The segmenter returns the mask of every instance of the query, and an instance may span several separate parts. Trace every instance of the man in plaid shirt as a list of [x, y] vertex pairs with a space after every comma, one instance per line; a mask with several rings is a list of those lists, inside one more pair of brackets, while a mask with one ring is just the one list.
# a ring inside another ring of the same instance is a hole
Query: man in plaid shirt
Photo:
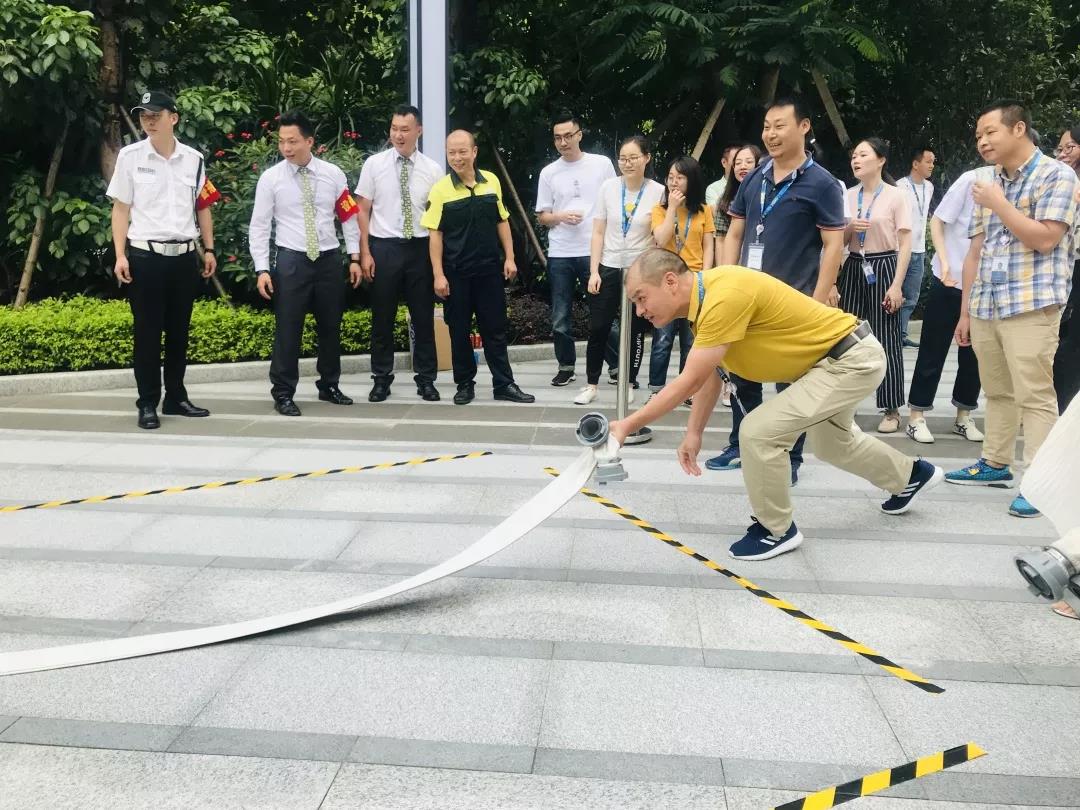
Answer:
[[[946, 474], [949, 483], [1007, 488], [1016, 484], [1010, 466], [1015, 454], [1015, 442], [1022, 423], [1024, 430], [1024, 463], [1028, 465], [1057, 420], [1057, 403], [1053, 380], [1053, 359], [1057, 347], [1060, 316], [1069, 294], [1072, 257], [1076, 247], [1076, 173], [1041, 152], [1033, 141], [1030, 114], [1019, 101], [1005, 100], [994, 103], [980, 114], [976, 130], [978, 150], [987, 163], [998, 165], [972, 187], [976, 207], [970, 227], [972, 241], [964, 263], [961, 317], [956, 329], [957, 343], [974, 347], [987, 402], [983, 457], [971, 466]], [[1020, 494], [1013, 501], [1008, 512], [1018, 517], [1036, 517], [1040, 513]]]

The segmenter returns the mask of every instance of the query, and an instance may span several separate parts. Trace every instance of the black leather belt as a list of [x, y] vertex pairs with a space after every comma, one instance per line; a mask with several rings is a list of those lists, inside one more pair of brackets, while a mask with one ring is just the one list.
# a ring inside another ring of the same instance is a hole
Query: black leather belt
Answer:
[[829, 351], [826, 356], [833, 359], [839, 359], [848, 351], [872, 333], [870, 326], [867, 321], [861, 321], [854, 330], [835, 344]]

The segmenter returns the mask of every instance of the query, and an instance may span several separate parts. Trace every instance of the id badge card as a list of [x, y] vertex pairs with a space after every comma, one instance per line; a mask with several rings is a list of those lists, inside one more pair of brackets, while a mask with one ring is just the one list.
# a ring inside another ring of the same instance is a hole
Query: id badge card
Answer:
[[751, 269], [761, 271], [763, 264], [764, 245], [759, 242], [755, 242], [749, 245], [748, 249], [747, 266]]
[[1003, 285], [1007, 283], [1008, 275], [1008, 255], [994, 256], [991, 262], [991, 274], [990, 283], [993, 285]]
[[876, 281], [876, 275], [874, 263], [870, 260], [864, 259], [862, 263], [862, 269], [866, 283], [872, 286]]

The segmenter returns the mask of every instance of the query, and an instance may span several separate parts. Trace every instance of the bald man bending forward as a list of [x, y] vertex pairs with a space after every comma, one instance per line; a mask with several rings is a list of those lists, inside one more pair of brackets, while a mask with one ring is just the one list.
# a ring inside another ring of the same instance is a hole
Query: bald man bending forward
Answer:
[[692, 274], [677, 254], [654, 248], [641, 255], [626, 275], [627, 293], [639, 314], [658, 328], [678, 317], [689, 318], [696, 338], [683, 372], [640, 410], [610, 426], [618, 442], [693, 397], [686, 435], [678, 450], [679, 463], [687, 474], [701, 475], [697, 460], [704, 430], [721, 389], [720, 367], [752, 381], [792, 383], [788, 388], [746, 416], [741, 429], [742, 469], [754, 515], [745, 536], [730, 547], [731, 557], [743, 560], [765, 560], [794, 549], [804, 540], [792, 518], [789, 452], [801, 433], [806, 432], [814, 453], [821, 459], [861, 477], [892, 494], [880, 507], [887, 515], [906, 512], [915, 496], [943, 480], [943, 470], [923, 460], [914, 460], [861, 431], [854, 422], [855, 409], [881, 383], [886, 367], [885, 353], [868, 328], [851, 315], [826, 306], [763, 273], [730, 265]]

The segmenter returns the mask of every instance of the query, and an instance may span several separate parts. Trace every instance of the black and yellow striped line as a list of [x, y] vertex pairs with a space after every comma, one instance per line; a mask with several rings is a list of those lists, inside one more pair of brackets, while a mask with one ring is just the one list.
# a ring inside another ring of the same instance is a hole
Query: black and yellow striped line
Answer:
[[139, 498], [148, 496], [218, 489], [233, 486], [242, 486], [277, 481], [284, 481], [320, 477], [329, 475], [380, 470], [456, 460], [471, 459], [492, 455], [491, 451], [479, 451], [472, 453], [431, 457], [423, 457], [394, 462], [292, 473], [189, 485], [67, 500], [57, 500], [25, 505], [0, 506], [0, 513], [15, 512], [37, 509], [48, 509], [73, 505], [102, 503], [118, 500]]
[[[929, 693], [941, 693], [945, 690], [888, 659], [869, 647], [852, 639], [831, 626], [812, 617], [785, 600], [775, 596], [754, 583], [706, 557], [640, 518], [600, 495], [583, 488], [581, 493], [625, 519], [655, 538], [700, 562], [708, 568], [729, 578], [751, 593], [765, 602], [833, 640], [893, 675]], [[557, 476], [559, 471], [549, 467], [544, 470], [550, 474]]]
[[874, 794], [899, 784], [923, 777], [986, 755], [986, 751], [973, 742], [915, 760], [906, 764], [874, 773], [853, 781], [819, 791], [802, 798], [777, 806], [773, 810], [826, 810], [840, 804]]

